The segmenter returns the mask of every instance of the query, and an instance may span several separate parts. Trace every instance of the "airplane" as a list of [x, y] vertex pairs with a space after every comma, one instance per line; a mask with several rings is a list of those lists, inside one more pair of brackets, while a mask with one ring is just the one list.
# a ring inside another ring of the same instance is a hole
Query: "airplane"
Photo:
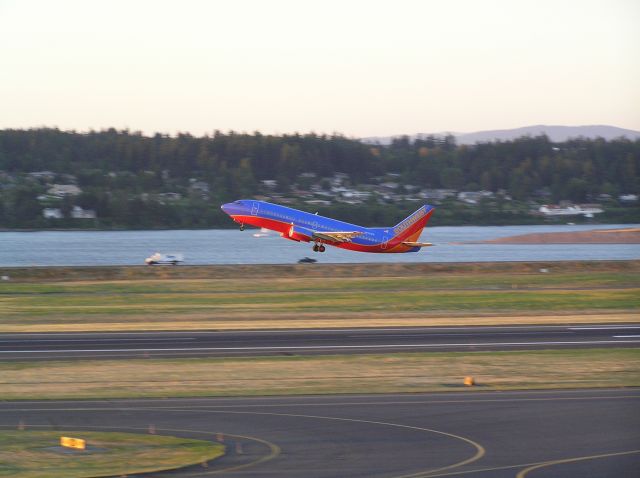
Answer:
[[325, 244], [353, 251], [376, 253], [394, 253], [417, 252], [423, 247], [432, 246], [432, 243], [418, 242], [418, 238], [434, 210], [432, 205], [424, 205], [395, 226], [368, 228], [307, 212], [263, 201], [244, 199], [221, 205], [221, 209], [240, 225], [240, 230], [244, 230], [245, 224], [279, 232], [282, 237], [299, 242], [313, 242], [313, 252], [325, 252]]

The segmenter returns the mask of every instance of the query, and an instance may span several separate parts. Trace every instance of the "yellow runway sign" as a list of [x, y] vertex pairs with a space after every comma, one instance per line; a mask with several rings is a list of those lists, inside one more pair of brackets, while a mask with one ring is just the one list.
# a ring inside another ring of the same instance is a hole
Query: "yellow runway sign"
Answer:
[[65, 437], [60, 437], [60, 442], [61, 446], [71, 448], [84, 450], [86, 448], [86, 444], [85, 440], [77, 438]]

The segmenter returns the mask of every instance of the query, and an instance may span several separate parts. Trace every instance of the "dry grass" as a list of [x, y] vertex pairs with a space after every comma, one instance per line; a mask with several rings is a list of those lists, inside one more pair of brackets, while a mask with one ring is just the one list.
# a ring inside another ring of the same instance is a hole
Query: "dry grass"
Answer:
[[205, 396], [235, 396], [258, 395], [407, 392], [459, 390], [464, 376], [471, 375], [475, 377], [480, 389], [496, 390], [513, 389], [640, 386], [640, 349], [591, 349], [586, 350], [495, 352], [427, 353], [376, 355], [322, 356], [255, 358], [144, 359], [123, 361], [113, 360], [74, 362], [24, 362], [0, 364], [2, 399], [34, 399]]
[[32, 322], [28, 320], [17, 322], [0, 324], [0, 329], [3, 333], [48, 332], [81, 332], [140, 331], [241, 330], [327, 328], [390, 327], [465, 326], [496, 325], [559, 325], [633, 323], [640, 323], [640, 313], [626, 311], [602, 313], [585, 312], [579, 313], [562, 312], [553, 314], [539, 312], [535, 313], [504, 314], [476, 313], [459, 314], [454, 312], [445, 314], [390, 313], [382, 312], [356, 313], [280, 313], [274, 316], [266, 315], [261, 311], [226, 313], [221, 317], [208, 313], [196, 313], [141, 315], [135, 317], [105, 316], [78, 317], [73, 320], [63, 317], [48, 317], [48, 320]]

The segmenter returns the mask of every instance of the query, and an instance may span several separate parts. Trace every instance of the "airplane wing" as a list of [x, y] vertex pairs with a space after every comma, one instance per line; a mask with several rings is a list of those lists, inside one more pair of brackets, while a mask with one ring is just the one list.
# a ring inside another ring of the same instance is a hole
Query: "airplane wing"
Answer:
[[354, 238], [363, 234], [363, 232], [357, 231], [328, 231], [326, 232], [313, 232], [313, 238], [321, 239], [327, 241], [340, 243], [349, 242]]
[[433, 244], [431, 243], [421, 242], [417, 242], [405, 241], [401, 243], [406, 246], [415, 247], [424, 247], [433, 246]]

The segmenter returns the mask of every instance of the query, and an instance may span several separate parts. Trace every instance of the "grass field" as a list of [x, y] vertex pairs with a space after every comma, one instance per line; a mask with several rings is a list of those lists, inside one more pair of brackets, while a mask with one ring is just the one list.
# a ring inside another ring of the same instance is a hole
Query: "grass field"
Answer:
[[[77, 431], [1, 430], [0, 435], [0, 477], [23, 478], [90, 478], [112, 476], [124, 476], [136, 473], [146, 473], [178, 468], [209, 461], [225, 454], [223, 445], [208, 441], [157, 435], [113, 432]], [[88, 444], [85, 451], [64, 449], [59, 446], [61, 436], [68, 436], [85, 439]]]
[[461, 390], [464, 376], [473, 376], [479, 385], [475, 389], [483, 390], [640, 386], [640, 349], [590, 349], [586, 350], [550, 350], [542, 351], [419, 353], [368, 355], [231, 358], [104, 360], [99, 361], [9, 362], [0, 363], [0, 387], [3, 399], [113, 398], [206, 396], [287, 395], [304, 394], [420, 392]]
[[[11, 280], [0, 282], [0, 332], [18, 332], [231, 329], [457, 325], [560, 324], [640, 322], [640, 261], [604, 262], [441, 265], [324, 265], [320, 267], [279, 266], [132, 268], [38, 268], [11, 271]], [[408, 392], [460, 390], [464, 376], [475, 376], [479, 390], [640, 386], [640, 349], [577, 350], [397, 354], [294, 357], [103, 360], [0, 363], [0, 399], [28, 399], [197, 396], [233, 396], [287, 394]]]
[[309, 279], [263, 276], [224, 279], [148, 278], [113, 280], [79, 280], [55, 281], [54, 276], [24, 281], [0, 283], [0, 332], [226, 329], [408, 325], [462, 325], [467, 324], [633, 322], [640, 320], [640, 276], [636, 262], [631, 261], [632, 267], [619, 270], [581, 270], [569, 272], [517, 272], [486, 269], [481, 272], [437, 272], [426, 276], [418, 274], [398, 277], [362, 273], [355, 277], [329, 277]]

